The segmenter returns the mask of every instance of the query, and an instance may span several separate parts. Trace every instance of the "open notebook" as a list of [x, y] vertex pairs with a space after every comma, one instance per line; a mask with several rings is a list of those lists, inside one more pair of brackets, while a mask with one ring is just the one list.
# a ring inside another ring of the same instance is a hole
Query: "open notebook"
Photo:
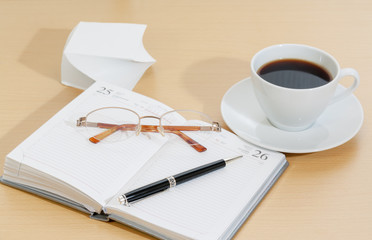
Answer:
[[[111, 106], [120, 106], [135, 110], [142, 115], [157, 115], [173, 109], [157, 101], [125, 89], [103, 82], [97, 82], [66, 106], [11, 152], [7, 155], [1, 182], [22, 189], [91, 214], [93, 218], [118, 221], [163, 239], [230, 239], [288, 165], [283, 154], [259, 148], [244, 141], [235, 135], [225, 130], [204, 141], [203, 145], [209, 150], [201, 153], [196, 151], [179, 138], [167, 138], [158, 133], [144, 134], [119, 142], [92, 144], [81, 132], [81, 128], [76, 127], [76, 119], [97, 108]], [[233, 157], [243, 154], [243, 158], [230, 163], [226, 167], [137, 202], [129, 206], [120, 205], [117, 197], [128, 191], [166, 177], [219, 159]]]

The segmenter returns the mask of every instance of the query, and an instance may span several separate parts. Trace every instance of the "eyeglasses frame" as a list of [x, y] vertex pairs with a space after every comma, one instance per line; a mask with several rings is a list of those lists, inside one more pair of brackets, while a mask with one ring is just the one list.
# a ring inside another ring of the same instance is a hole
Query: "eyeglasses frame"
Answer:
[[[93, 127], [105, 128], [107, 130], [94, 136], [89, 138], [89, 141], [96, 144], [107, 137], [119, 130], [134, 130], [137, 137], [141, 132], [159, 132], [162, 136], [166, 135], [163, 133], [172, 133], [178, 136], [186, 142], [198, 152], [203, 152], [208, 149], [202, 145], [181, 131], [208, 131], [221, 132], [221, 128], [219, 123], [215, 121], [212, 121], [211, 126], [175, 126], [163, 125], [161, 119], [167, 114], [174, 112], [180, 112], [185, 111], [198, 113], [208, 118], [210, 117], [204, 113], [198, 111], [185, 109], [176, 110], [172, 110], [164, 113], [159, 117], [155, 116], [141, 116], [133, 110], [128, 108], [118, 107], [103, 107], [90, 111], [92, 112], [87, 113], [85, 117], [80, 117], [77, 121], [76, 126]], [[137, 116], [139, 120], [137, 124], [125, 124], [119, 125], [103, 123], [87, 122], [87, 117], [92, 113], [103, 109], [107, 109], [109, 108], [114, 108], [119, 109], [126, 110], [131, 112]], [[142, 125], [141, 120], [146, 118], [153, 118], [159, 120], [159, 125]]]

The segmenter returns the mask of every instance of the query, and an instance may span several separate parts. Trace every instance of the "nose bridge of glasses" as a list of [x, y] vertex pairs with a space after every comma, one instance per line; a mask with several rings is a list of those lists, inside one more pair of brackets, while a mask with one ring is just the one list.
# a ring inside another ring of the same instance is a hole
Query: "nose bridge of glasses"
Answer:
[[[148, 118], [147, 119], [151, 118], [149, 119], [155, 119], [159, 121], [158, 125], [156, 127], [157, 132], [159, 132], [163, 137], [164, 135], [164, 131], [163, 127], [160, 126], [160, 122], [161, 118], [156, 116], [152, 116], [151, 115], [147, 116], [144, 116], [140, 117], [140, 120]], [[144, 128], [142, 127], [142, 123], [140, 123], [138, 134], [143, 130], [147, 132], [148, 131], [153, 131], [152, 129], [154, 128], [147, 126]]]
[[156, 116], [143, 116], [141, 117], [140, 118], [140, 119], [151, 118], [152, 118], [156, 119], [160, 121], [160, 118]]

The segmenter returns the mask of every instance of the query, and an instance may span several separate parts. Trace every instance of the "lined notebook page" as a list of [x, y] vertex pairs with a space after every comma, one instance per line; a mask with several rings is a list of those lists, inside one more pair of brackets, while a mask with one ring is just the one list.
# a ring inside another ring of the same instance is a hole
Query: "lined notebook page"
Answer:
[[155, 181], [219, 159], [243, 155], [245, 156], [228, 164], [225, 168], [218, 170], [137, 202], [128, 207], [118, 204], [117, 199], [113, 199], [106, 208], [107, 212], [130, 219], [130, 215], [141, 219], [145, 222], [194, 238], [216, 238], [233, 220], [261, 188], [270, 175], [283, 164], [285, 158], [282, 154], [264, 150], [243, 142], [231, 133], [225, 131], [218, 136], [201, 143], [206, 145], [208, 149], [205, 153], [197, 153], [177, 139], [168, 142], [151, 160], [128, 185], [123, 188], [118, 196], [128, 191]]
[[[167, 140], [159, 134], [155, 133], [151, 135], [151, 139], [146, 135], [135, 136], [125, 141], [94, 144], [88, 141], [86, 135], [82, 134], [83, 128], [75, 126], [76, 120], [94, 109], [110, 106], [119, 106], [134, 109], [141, 115], [158, 115], [170, 110], [170, 108], [154, 100], [127, 90], [117, 90], [111, 85], [96, 83], [60, 112], [22, 144], [18, 148], [12, 156], [17, 156], [17, 152], [23, 151], [16, 160], [21, 163], [20, 169], [26, 165], [50, 175], [74, 187], [103, 205], [124, 185]], [[146, 147], [146, 151], [142, 150]]]

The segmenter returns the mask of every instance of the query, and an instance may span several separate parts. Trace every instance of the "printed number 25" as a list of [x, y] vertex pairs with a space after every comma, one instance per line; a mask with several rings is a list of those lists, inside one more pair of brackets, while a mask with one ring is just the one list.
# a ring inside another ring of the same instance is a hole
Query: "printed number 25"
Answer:
[[98, 90], [97, 91], [97, 92], [102, 94], [107, 95], [112, 94], [110, 93], [114, 90], [110, 89], [105, 88], [107, 87], [102, 87]]

